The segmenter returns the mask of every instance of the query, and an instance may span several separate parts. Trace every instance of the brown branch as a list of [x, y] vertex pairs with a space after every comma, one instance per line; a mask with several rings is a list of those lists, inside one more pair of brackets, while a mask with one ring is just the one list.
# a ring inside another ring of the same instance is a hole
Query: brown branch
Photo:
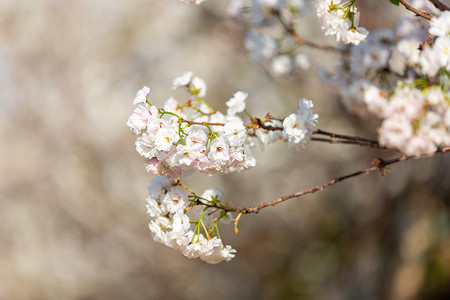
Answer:
[[370, 143], [353, 140], [343, 140], [335, 139], [321, 138], [313, 137], [312, 136], [311, 141], [322, 142], [324, 142], [332, 144], [349, 144], [358, 145], [362, 147], [366, 147], [378, 149], [383, 150], [392, 150], [385, 147], [381, 146], [377, 143]]
[[[261, 205], [246, 208], [238, 209], [231, 207], [218, 204], [209, 204], [196, 200], [195, 205], [204, 205], [211, 208], [215, 208], [222, 211], [243, 214], [248, 214], [257, 213], [264, 208], [271, 206], [274, 206], [289, 199], [298, 198], [305, 195], [315, 193], [345, 180], [361, 175], [369, 174], [378, 170], [380, 174], [385, 175], [388, 166], [394, 164], [408, 160], [415, 157], [403, 155], [402, 156], [389, 160], [384, 160], [379, 158], [372, 161], [372, 167], [368, 167], [333, 179], [327, 182], [299, 192], [289, 195], [283, 196], [273, 201], [260, 204]], [[450, 152], [450, 146], [446, 146], [442, 147], [439, 147], [435, 153], [445, 153]], [[416, 157], [417, 159], [424, 157]]]
[[358, 141], [374, 144], [378, 145], [378, 141], [362, 137], [354, 136], [339, 134], [334, 133], [319, 129], [318, 129], [314, 131], [313, 134], [320, 135], [324, 135], [328, 136], [333, 139], [338, 138], [347, 140]]
[[449, 7], [442, 3], [438, 0], [429, 0], [433, 5], [441, 11], [449, 11], [450, 9]]
[[383, 175], [387, 166], [393, 164], [410, 159], [411, 157], [404, 155], [397, 158], [391, 160], [387, 160], [377, 159], [372, 162], [374, 166], [363, 169], [340, 177], [338, 177], [320, 185], [315, 186], [311, 188], [300, 192], [285, 196], [279, 198], [271, 202], [263, 203], [257, 206], [234, 210], [230, 211], [244, 214], [257, 213], [262, 209], [269, 206], [274, 206], [280, 203], [293, 198], [297, 198], [302, 196], [320, 191], [333, 185], [343, 181], [357, 176], [367, 174], [379, 170]]
[[419, 16], [427, 20], [431, 20], [431, 16], [416, 9], [404, 0], [399, 0], [400, 3], [408, 10], [415, 13], [417, 17], [418, 16]]
[[[309, 189], [302, 191], [289, 195], [281, 197], [271, 202], [263, 203], [257, 206], [247, 208], [239, 209], [233, 209], [227, 208], [226, 211], [239, 213], [244, 214], [258, 213], [262, 209], [270, 206], [274, 206], [280, 203], [293, 198], [298, 198], [307, 194], [311, 194], [329, 187], [333, 185], [343, 181], [357, 176], [371, 173], [378, 170], [383, 176], [385, 173], [386, 167], [393, 164], [411, 159], [414, 157], [404, 155], [390, 160], [376, 159], [372, 162], [373, 166], [342, 176], [338, 177], [327, 182], [313, 187]], [[450, 152], [450, 146], [444, 146], [446, 147], [440, 147], [435, 153], [445, 153]]]

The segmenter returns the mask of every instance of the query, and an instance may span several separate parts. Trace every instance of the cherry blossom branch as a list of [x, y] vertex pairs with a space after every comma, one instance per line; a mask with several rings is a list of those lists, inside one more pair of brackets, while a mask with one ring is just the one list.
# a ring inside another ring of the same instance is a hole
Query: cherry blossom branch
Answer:
[[438, 0], [429, 0], [435, 7], [442, 11], [449, 11], [450, 9], [450, 7], [449, 7]]
[[428, 20], [431, 20], [431, 16], [425, 13], [418, 10], [412, 6], [404, 0], [399, 0], [400, 3], [408, 10], [415, 13], [416, 15]]
[[[358, 145], [362, 147], [367, 147], [379, 149], [384, 150], [392, 150], [379, 145], [378, 141], [362, 137], [346, 135], [334, 133], [319, 129], [318, 129], [313, 132], [313, 135], [324, 135], [330, 138], [324, 138], [312, 137], [310, 141], [323, 142], [334, 144], [351, 144]], [[200, 122], [191, 121], [180, 118], [177, 122], [183, 123], [187, 123], [190, 125], [217, 126], [224, 126], [224, 123], [220, 123]], [[263, 124], [259, 118], [255, 118], [256, 126], [257, 128], [261, 128], [266, 130], [275, 131], [282, 131], [284, 127], [275, 127]]]

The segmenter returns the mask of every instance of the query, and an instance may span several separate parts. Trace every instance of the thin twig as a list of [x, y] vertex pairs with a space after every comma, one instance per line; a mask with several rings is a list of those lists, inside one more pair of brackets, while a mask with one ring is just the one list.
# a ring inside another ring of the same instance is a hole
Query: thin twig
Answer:
[[[226, 211], [239, 213], [242, 214], [258, 213], [262, 209], [266, 207], [273, 206], [290, 199], [294, 198], [298, 198], [302, 196], [320, 191], [333, 185], [343, 181], [357, 176], [371, 173], [378, 170], [383, 176], [385, 173], [386, 167], [393, 164], [411, 159], [413, 157], [404, 155], [390, 160], [376, 159], [372, 162], [373, 166], [342, 176], [338, 177], [327, 182], [313, 187], [309, 189], [302, 191], [289, 195], [281, 197], [273, 201], [260, 204], [260, 205], [252, 207], [240, 209], [229, 209], [228, 207]], [[450, 146], [445, 146], [438, 149], [435, 154], [438, 153], [445, 153], [450, 152]]]
[[330, 137], [331, 138], [338, 138], [347, 140], [360, 141], [368, 143], [377, 144], [378, 144], [378, 141], [362, 137], [354, 136], [339, 134], [334, 133], [319, 129], [318, 129], [314, 131], [313, 134], [320, 135], [325, 135]]
[[448, 6], [442, 3], [438, 0], [429, 0], [433, 5], [441, 11], [449, 11], [450, 9]]
[[366, 147], [378, 149], [383, 150], [392, 150], [385, 147], [381, 146], [377, 143], [370, 143], [352, 140], [345, 140], [335, 139], [321, 138], [313, 137], [312, 136], [311, 141], [322, 142], [324, 142], [332, 144], [349, 144], [358, 145], [362, 147]]
[[408, 10], [415, 13], [416, 15], [428, 20], [431, 20], [431, 16], [420, 11], [416, 9], [404, 0], [399, 0], [400, 3]]
[[271, 202], [263, 203], [257, 206], [235, 210], [231, 212], [243, 213], [242, 214], [258, 213], [262, 209], [269, 206], [274, 206], [280, 203], [293, 198], [297, 198], [302, 196], [320, 191], [333, 185], [348, 179], [361, 175], [371, 173], [378, 170], [382, 173], [384, 173], [386, 166], [410, 159], [411, 157], [404, 155], [397, 158], [390, 160], [386, 160], [378, 159], [373, 162], [374, 166], [363, 169], [331, 180], [325, 183], [318, 185], [306, 190], [302, 191], [289, 195], [281, 197]]
[[282, 26], [286, 32], [294, 37], [296, 42], [298, 45], [302, 45], [321, 50], [329, 51], [344, 52], [345, 52], [345, 50], [333, 47], [334, 46], [323, 45], [317, 44], [314, 42], [307, 40], [300, 35], [295, 29], [295, 27], [291, 24], [287, 24], [283, 18], [279, 10], [275, 9], [272, 12], [277, 18], [279, 22]]

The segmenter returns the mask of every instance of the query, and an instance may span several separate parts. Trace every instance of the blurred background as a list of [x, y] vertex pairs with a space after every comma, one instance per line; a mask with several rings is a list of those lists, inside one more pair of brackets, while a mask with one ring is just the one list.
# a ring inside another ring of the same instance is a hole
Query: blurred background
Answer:
[[[450, 154], [396, 164], [386, 177], [370, 174], [334, 186], [326, 190], [262, 210], [259, 214], [243, 216], [239, 224], [240, 234], [236, 237], [232, 225], [221, 227], [223, 241], [238, 250], [232, 262], [211, 265], [183, 257], [180, 253], [152, 241], [145, 206], [148, 183], [151, 179], [134, 147], [135, 138], [126, 125], [136, 91], [144, 85], [151, 87], [153, 104], [160, 105], [171, 95], [182, 95], [171, 90], [171, 80], [189, 69], [208, 83], [207, 100], [220, 110], [225, 109], [225, 102], [238, 90], [249, 92], [248, 110], [261, 117], [267, 113], [282, 116], [295, 112], [300, 96], [314, 100], [320, 129], [375, 138], [377, 122], [358, 119], [344, 111], [337, 98], [322, 85], [315, 72], [318, 63], [332, 63], [334, 56], [312, 50], [312, 68], [293, 79], [273, 80], [261, 67], [250, 61], [243, 45], [245, 28], [225, 15], [226, 1], [212, 0], [200, 6], [191, 6], [176, 0], [72, 0], [2, 0], [0, 7], [0, 299], [419, 299], [450, 299]], [[391, 158], [396, 155], [352, 146], [311, 143], [306, 149], [296, 152], [281, 143], [264, 149], [254, 148], [258, 165], [245, 173], [208, 177], [193, 173], [185, 182], [197, 192], [210, 187], [222, 188], [226, 201], [241, 207], [274, 200], [368, 166], [376, 157]], [[387, 0], [361, 3], [362, 25], [370, 30], [379, 26], [393, 27], [402, 9], [387, 5]], [[315, 16], [311, 14], [305, 21], [305, 36], [332, 45], [333, 39], [323, 39]]]

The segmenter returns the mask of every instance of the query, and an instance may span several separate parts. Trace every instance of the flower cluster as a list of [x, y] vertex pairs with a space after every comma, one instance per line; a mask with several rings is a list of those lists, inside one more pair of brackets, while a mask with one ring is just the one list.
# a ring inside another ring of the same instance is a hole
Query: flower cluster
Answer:
[[309, 141], [314, 129], [318, 119], [318, 115], [312, 113], [313, 104], [312, 101], [303, 98], [299, 100], [299, 108], [296, 114], [292, 114], [285, 118], [283, 122], [283, 135], [288, 141], [289, 148], [296, 146], [304, 147], [307, 141]]
[[218, 220], [229, 220], [229, 215], [224, 212], [218, 212], [217, 209], [212, 209], [205, 205], [197, 205], [197, 202], [208, 204], [216, 204], [220, 202], [222, 195], [220, 191], [216, 189], [211, 189], [207, 190], [199, 197], [191, 195], [183, 188], [178, 185], [176, 181], [172, 180], [167, 180], [162, 177], [156, 176], [150, 183], [146, 207], [151, 219], [149, 225], [150, 230], [154, 240], [179, 251], [189, 258], [199, 258], [209, 263], [215, 264], [224, 260], [229, 262], [234, 256], [235, 250], [228, 245], [223, 245], [218, 229], [217, 224]]
[[[147, 169], [157, 175], [176, 178], [181, 176], [184, 168], [193, 168], [203, 173], [208, 174], [223, 172], [239, 171], [255, 166], [255, 161], [250, 150], [250, 142], [242, 119], [235, 114], [245, 110], [245, 101], [247, 94], [239, 91], [227, 102], [228, 108], [227, 115], [217, 112], [213, 112], [206, 104], [199, 101], [200, 105], [197, 107], [190, 101], [182, 105], [173, 98], [167, 99], [163, 109], [158, 109], [154, 106], [142, 101], [146, 98], [142, 96], [148, 89], [144, 87], [137, 95], [134, 102], [139, 104], [129, 119], [128, 125], [134, 133], [140, 135], [136, 141], [136, 148], [140, 155], [148, 159], [146, 163]], [[206, 88], [204, 81], [197, 77], [192, 78], [192, 72], [187, 72], [174, 80], [173, 88], [185, 87], [195, 96], [199, 98], [205, 94]]]
[[[146, 169], [157, 175], [150, 184], [150, 194], [147, 200], [147, 210], [151, 217], [150, 228], [155, 240], [180, 251], [185, 255], [191, 258], [199, 257], [207, 262], [214, 263], [231, 259], [235, 251], [228, 246], [223, 245], [218, 232], [217, 221], [229, 218], [226, 207], [220, 204], [222, 197], [221, 192], [215, 189], [205, 191], [200, 197], [186, 187], [182, 186], [179, 180], [189, 170], [196, 170], [207, 175], [220, 172], [226, 173], [243, 170], [255, 166], [256, 162], [250, 151], [254, 143], [252, 139], [258, 139], [264, 146], [284, 138], [288, 141], [289, 147], [298, 146], [303, 147], [309, 141], [318, 118], [312, 111], [313, 105], [310, 100], [300, 99], [298, 112], [283, 119], [277, 119], [268, 114], [263, 120], [251, 116], [246, 110], [247, 93], [237, 92], [226, 102], [227, 108], [226, 114], [216, 111], [203, 100], [207, 89], [206, 84], [200, 77], [194, 77], [192, 72], [187, 72], [173, 81], [173, 89], [185, 89], [190, 96], [184, 103], [180, 103], [173, 98], [169, 98], [160, 110], [149, 102], [150, 88], [144, 87], [138, 92], [133, 102], [137, 106], [129, 118], [127, 124], [133, 133], [137, 135], [136, 146], [137, 152], [146, 159]], [[251, 123], [246, 126], [238, 114], [244, 112], [248, 115]]]
[[340, 0], [319, 0], [316, 6], [317, 10], [317, 13], [321, 26], [322, 31], [327, 35], [335, 35], [337, 41], [341, 41], [346, 44], [350, 43], [356, 45], [365, 40], [369, 32], [364, 27], [358, 27], [359, 21], [359, 13], [354, 5], [355, 0], [342, 1]]
[[350, 48], [350, 58], [341, 60], [337, 77], [326, 76], [329, 82], [336, 86], [347, 109], [364, 117], [375, 116], [383, 121], [378, 132], [380, 145], [398, 150], [408, 155], [415, 156], [431, 155], [441, 146], [450, 145], [450, 95], [447, 82], [450, 69], [450, 12], [435, 12], [438, 16], [433, 17], [429, 25], [425, 20], [405, 18], [399, 23], [396, 32], [386, 29], [381, 29], [372, 33], [366, 43]]
[[[304, 14], [307, 10], [307, 2], [303, 0], [232, 0], [228, 7], [228, 12], [231, 17], [243, 23], [249, 28], [245, 38], [244, 44], [248, 51], [251, 59], [259, 63], [269, 70], [273, 76], [278, 77], [291, 75], [297, 71], [309, 69], [310, 65], [308, 57], [300, 49], [296, 36], [297, 24], [300, 16]], [[289, 34], [285, 33], [289, 30]]]

